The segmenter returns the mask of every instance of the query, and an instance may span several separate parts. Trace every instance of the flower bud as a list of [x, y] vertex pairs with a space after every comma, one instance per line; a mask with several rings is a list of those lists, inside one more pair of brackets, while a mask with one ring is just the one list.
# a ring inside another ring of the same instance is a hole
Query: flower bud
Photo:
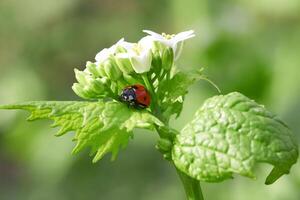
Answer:
[[116, 53], [126, 53], [127, 49], [126, 51], [126, 47], [125, 49], [124, 47], [119, 45], [119, 46], [116, 47]]
[[83, 87], [83, 94], [85, 95], [86, 99], [97, 99], [105, 97], [108, 95], [107, 91], [102, 90], [98, 90], [98, 88], [94, 85], [89, 86], [91, 87], [87, 86]]
[[96, 77], [100, 77], [100, 75], [96, 68], [98, 66], [96, 64], [89, 61], [86, 63], [86, 67], [89, 73], [90, 73], [94, 76]]
[[153, 50], [153, 57], [152, 62], [153, 70], [157, 73], [159, 73], [160, 69], [161, 69], [162, 61], [161, 57], [160, 52], [159, 50], [155, 50], [154, 52]]
[[133, 52], [130, 58], [131, 63], [133, 68], [135, 72], [139, 74], [147, 72], [150, 70], [152, 61], [152, 53], [150, 49], [143, 49], [139, 52]]
[[85, 85], [87, 84], [87, 77], [91, 75], [85, 72], [77, 70], [79, 69], [74, 69], [75, 75], [75, 76], [77, 80], [80, 84]]
[[73, 91], [79, 96], [86, 99], [95, 99], [107, 96], [108, 94], [107, 90], [108, 88], [106, 84], [105, 83], [107, 82], [107, 78], [97, 78], [93, 76], [89, 72], [85, 71], [80, 71], [76, 69], [75, 70], [75, 74], [76, 78], [78, 81], [78, 83], [74, 83], [72, 87]]
[[109, 59], [108, 60], [104, 62], [104, 68], [105, 72], [107, 75], [107, 77], [113, 80], [118, 80], [122, 74], [122, 73], [115, 62], [113, 61], [115, 60]]
[[109, 81], [107, 77], [104, 77], [100, 78], [101, 83], [104, 85], [106, 85], [108, 82]]
[[153, 52], [158, 51], [159, 53], [162, 49], [163, 48], [166, 46], [157, 41], [153, 41], [153, 49], [152, 47]]
[[132, 85], [137, 83], [140, 81], [138, 81], [133, 77], [132, 76], [127, 74], [123, 74], [123, 76], [125, 80], [128, 84], [128, 85]]
[[127, 55], [127, 54], [123, 53], [125, 54], [121, 53], [123, 54], [117, 54], [115, 57], [116, 64], [117, 64], [119, 68], [123, 73], [128, 74], [132, 73], [135, 70], [133, 70], [131, 62]]
[[173, 65], [174, 57], [174, 53], [172, 48], [168, 47], [164, 49], [162, 56], [162, 66], [165, 70], [169, 71]]
[[108, 76], [105, 71], [104, 66], [102, 63], [96, 63], [96, 69], [98, 73], [101, 77], [107, 77]]
[[100, 79], [98, 78], [96, 79], [91, 79], [89, 82], [89, 86], [88, 84], [89, 89], [90, 89], [97, 94], [100, 95], [104, 92], [105, 88]]
[[74, 83], [72, 87], [72, 90], [80, 97], [86, 99], [90, 99], [89, 95], [88, 94], [83, 88], [83, 86], [78, 83]]

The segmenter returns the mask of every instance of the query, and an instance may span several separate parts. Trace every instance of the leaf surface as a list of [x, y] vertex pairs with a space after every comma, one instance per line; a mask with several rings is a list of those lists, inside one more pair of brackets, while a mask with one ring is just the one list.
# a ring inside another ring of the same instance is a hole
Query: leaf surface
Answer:
[[162, 109], [165, 117], [168, 118], [170, 116], [175, 114], [177, 118], [179, 116], [182, 110], [183, 103], [185, 96], [188, 92], [188, 88], [194, 83], [204, 77], [203, 76], [201, 72], [202, 71], [190, 72], [182, 72], [180, 71], [175, 74], [170, 80], [166, 80], [166, 78], [161, 84], [162, 86], [158, 92], [160, 94], [158, 94], [161, 100], [162, 98]]
[[111, 101], [106, 102], [102, 101], [95, 102], [75, 101], [38, 101], [19, 104], [0, 106], [0, 109], [22, 109], [32, 112], [28, 119], [29, 121], [40, 119], [50, 119], [54, 121], [52, 126], [55, 127], [60, 126], [60, 129], [56, 135], [60, 136], [70, 131], [75, 131], [75, 135], [74, 140], [78, 142], [73, 151], [74, 154], [86, 147], [91, 147], [91, 155], [95, 155], [93, 162], [100, 160], [107, 152], [112, 152], [112, 158], [114, 160], [120, 148], [126, 146], [134, 128], [141, 128], [152, 129], [156, 125], [162, 125], [161, 122], [147, 111], [136, 110], [129, 108], [125, 105], [119, 102]]
[[201, 181], [216, 182], [229, 178], [235, 173], [248, 177], [255, 178], [253, 171], [255, 164], [260, 162], [272, 164], [274, 167], [267, 179], [265, 184], [271, 184], [284, 174], [288, 174], [291, 167], [297, 161], [298, 153], [298, 149], [297, 144], [288, 127], [274, 115], [265, 109], [264, 106], [258, 104], [241, 94], [235, 92], [225, 95], [221, 95], [210, 98], [204, 104], [196, 113], [194, 119], [184, 127], [180, 134], [177, 135], [172, 152], [172, 157], [175, 164], [180, 170], [192, 177]]

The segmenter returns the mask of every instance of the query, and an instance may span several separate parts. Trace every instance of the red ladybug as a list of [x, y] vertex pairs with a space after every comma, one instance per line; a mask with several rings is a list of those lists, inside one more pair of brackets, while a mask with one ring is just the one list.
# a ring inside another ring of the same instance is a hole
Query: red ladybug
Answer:
[[148, 92], [143, 85], [137, 84], [129, 86], [128, 86], [123, 89], [120, 96], [121, 101], [128, 103], [128, 104], [137, 108], [145, 108], [149, 107], [151, 100], [150, 94]]

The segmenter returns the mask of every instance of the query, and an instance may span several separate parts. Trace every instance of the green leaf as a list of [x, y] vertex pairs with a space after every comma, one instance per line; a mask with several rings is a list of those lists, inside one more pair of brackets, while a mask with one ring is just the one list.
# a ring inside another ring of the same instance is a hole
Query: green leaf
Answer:
[[202, 71], [203, 70], [198, 70], [200, 71], [186, 72], [179, 71], [169, 80], [165, 79], [161, 84], [162, 85], [158, 92], [159, 98], [161, 99], [162, 109], [165, 117], [168, 118], [175, 113], [177, 118], [180, 114], [182, 110], [183, 100], [184, 102], [184, 97], [188, 92], [188, 88], [194, 83], [202, 78], [203, 78]]
[[105, 102], [101, 101], [97, 102], [72, 101], [66, 102], [52, 101], [42, 101], [38, 102], [31, 102], [19, 104], [0, 106], [0, 109], [21, 109], [30, 111], [31, 114], [28, 120], [45, 119], [50, 119], [54, 121], [53, 127], [62, 126], [56, 135], [60, 136], [69, 131], [75, 131], [76, 133], [74, 139], [77, 143], [72, 153], [76, 153], [86, 147], [91, 147], [91, 155], [96, 154], [92, 162], [95, 162], [102, 158], [107, 152], [112, 152], [112, 159], [115, 159], [116, 156], [120, 147], [124, 147], [126, 146], [134, 128], [142, 128], [153, 129], [155, 125], [162, 126], [161, 122], [147, 111], [136, 110], [129, 108], [125, 105], [119, 102], [111, 101]]
[[287, 126], [274, 115], [265, 109], [264, 106], [258, 104], [241, 94], [236, 92], [225, 95], [216, 96], [207, 100], [201, 108], [197, 111], [194, 119], [184, 127], [180, 134], [177, 135], [172, 152], [172, 157], [175, 164], [181, 171], [192, 177], [201, 181], [216, 182], [221, 181], [228, 178], [232, 178], [232, 174], [235, 173], [248, 177], [255, 178], [253, 168], [256, 163], [268, 163], [274, 166], [272, 171], [266, 180], [266, 184], [271, 184], [284, 174], [288, 174], [291, 167], [297, 161], [298, 153], [298, 149], [296, 141]]

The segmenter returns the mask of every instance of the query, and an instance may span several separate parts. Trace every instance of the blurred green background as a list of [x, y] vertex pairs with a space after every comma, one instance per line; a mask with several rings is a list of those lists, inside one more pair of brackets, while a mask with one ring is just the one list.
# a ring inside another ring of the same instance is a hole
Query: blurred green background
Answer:
[[[174, 33], [190, 29], [195, 29], [197, 36], [186, 43], [184, 52], [179, 62], [180, 68], [190, 68], [205, 67], [205, 72], [224, 92], [239, 91], [261, 103], [285, 120], [300, 141], [300, 22], [300, 0], [253, 0], [249, 1], [233, 0], [184, 0], [102, 0], [98, 1], [70, 0], [0, 0], [0, 104], [34, 100], [73, 100], [78, 99], [71, 89], [71, 85], [75, 81], [73, 68], [82, 69], [88, 59], [93, 61], [96, 53], [100, 50], [113, 44], [122, 37], [131, 42], [138, 41], [144, 34], [140, 31], [148, 29], [160, 32]], [[116, 162], [111, 163], [108, 156], [96, 164], [92, 164], [87, 151], [73, 157], [70, 153], [73, 146], [72, 134], [59, 138], [53, 136], [55, 130], [49, 128], [50, 121], [42, 121], [31, 123], [25, 122], [26, 112], [0, 111], [0, 200], [74, 200], [93, 199], [114, 200], [118, 199], [139, 200], [151, 200], [155, 199], [180, 200], [185, 198], [183, 189], [175, 171], [154, 148], [157, 137], [154, 133], [136, 131], [134, 140], [130, 141], [128, 148], [121, 152]], [[202, 183], [202, 189], [207, 200], [266, 200], [300, 200], [300, 162], [293, 167], [290, 175], [283, 177], [271, 186], [264, 186], [264, 180], [270, 167], [262, 165], [257, 168], [258, 179], [256, 181], [238, 176], [233, 179], [217, 184]], [[200, 106], [204, 99], [216, 94], [216, 90], [205, 82], [199, 82], [192, 87], [187, 97], [181, 117], [172, 123], [175, 128], [180, 129], [192, 118], [194, 110]]]

